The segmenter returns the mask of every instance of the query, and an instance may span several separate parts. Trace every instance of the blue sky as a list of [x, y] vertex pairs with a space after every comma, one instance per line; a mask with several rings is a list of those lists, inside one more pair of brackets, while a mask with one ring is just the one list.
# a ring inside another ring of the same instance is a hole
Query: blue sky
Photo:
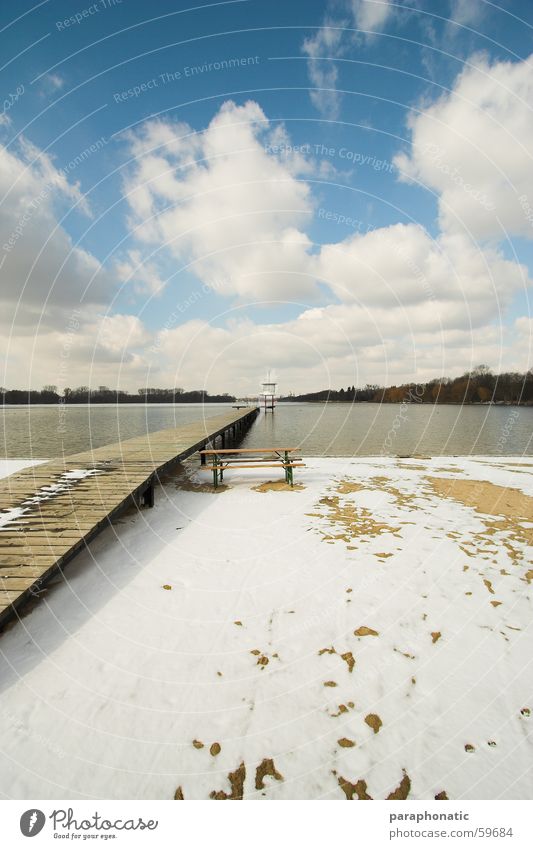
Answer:
[[[1, 219], [5, 385], [110, 385], [133, 389], [147, 383], [252, 392], [268, 366], [276, 369], [283, 390], [301, 391], [351, 383], [394, 382], [462, 372], [482, 361], [497, 369], [531, 367], [530, 275], [533, 192], [530, 156], [533, 10], [528, 2], [487, 3], [483, 0], [288, 2], [256, 0], [198, 5], [132, 2], [51, 2], [2, 9], [1, 30], [5, 100], [1, 123], [3, 212]], [[73, 310], [80, 326], [71, 330]]]

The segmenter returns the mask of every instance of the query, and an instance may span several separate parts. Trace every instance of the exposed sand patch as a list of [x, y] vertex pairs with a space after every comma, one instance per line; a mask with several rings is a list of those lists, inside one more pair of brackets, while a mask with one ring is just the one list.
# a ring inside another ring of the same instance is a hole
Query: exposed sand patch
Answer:
[[[533, 519], [533, 498], [514, 488], [500, 486], [486, 481], [433, 478], [426, 478], [435, 493], [445, 498], [450, 498], [472, 508], [481, 515], [499, 517], [492, 519], [484, 519], [485, 531], [472, 535], [472, 542], [464, 540], [460, 547], [469, 557], [480, 557], [488, 561], [497, 554], [497, 548], [502, 545], [507, 551], [509, 559], [518, 566], [524, 555], [512, 542], [531, 546], [533, 542], [533, 527], [526, 527], [524, 523], [530, 524]], [[504, 538], [500, 540], [495, 539], [495, 534], [501, 534]]]
[[[336, 525], [342, 529], [340, 533], [323, 534], [323, 540], [330, 543], [341, 540], [347, 543], [353, 542], [357, 538], [373, 538], [385, 533], [389, 533], [399, 536], [400, 527], [394, 527], [382, 522], [376, 521], [368, 508], [359, 506], [348, 500], [343, 500], [337, 495], [327, 495], [320, 499], [315, 509], [325, 508], [326, 512], [317, 512], [306, 514], [311, 517], [325, 519], [334, 529]], [[340, 496], [372, 489], [372, 487], [343, 479], [336, 487], [336, 491]]]
[[367, 792], [367, 782], [361, 779], [354, 784], [339, 776], [338, 783], [345, 794], [347, 800], [353, 800], [355, 795], [360, 800], [371, 800], [372, 798]]
[[373, 629], [366, 626], [361, 626], [354, 631], [354, 635], [359, 637], [370, 636], [378, 636], [380, 632], [378, 632]]
[[233, 800], [243, 800], [244, 785], [246, 774], [246, 768], [243, 761], [238, 768], [234, 772], [230, 772], [228, 775], [231, 791], [229, 794], [224, 791], [212, 791], [210, 794], [210, 798], [220, 800], [232, 799]]
[[342, 704], [338, 705], [338, 713], [329, 714], [331, 718], [335, 718], [345, 713], [348, 713], [350, 708], [353, 709], [355, 705], [353, 702], [348, 702], [348, 705]]
[[263, 760], [256, 770], [255, 787], [257, 790], [265, 788], [264, 779], [267, 775], [278, 781], [283, 781], [283, 775], [276, 770], [273, 759], [263, 759]]
[[355, 665], [355, 660], [353, 656], [352, 652], [349, 651], [341, 654], [341, 658], [347, 663], [348, 670], [351, 674]]
[[362, 491], [369, 488], [366, 484], [361, 484], [357, 482], [347, 481], [349, 480], [342, 480], [336, 488], [338, 493], [343, 494], [349, 494], [349, 493]]
[[317, 655], [321, 656], [324, 654], [333, 654], [337, 655], [344, 661], [345, 661], [348, 667], [348, 671], [351, 673], [355, 666], [355, 660], [351, 651], [349, 651], [339, 654], [334, 647], [320, 649]]
[[[418, 497], [416, 494], [407, 492], [398, 488], [392, 483], [391, 479], [385, 476], [375, 476], [370, 479], [373, 488], [379, 491], [385, 492], [393, 496], [398, 506], [410, 509], [417, 509], [415, 503]], [[409, 466], [410, 471], [417, 467]]]
[[270, 481], [251, 487], [255, 491], [259, 492], [280, 491], [289, 491], [287, 492], [302, 490], [306, 489], [304, 485], [295, 483], [292, 487], [282, 479], [278, 481]]
[[[360, 778], [356, 783], [352, 783], [339, 775], [338, 783], [345, 794], [347, 800], [353, 800], [355, 796], [360, 800], [373, 800], [372, 796], [367, 793], [368, 789], [367, 782]], [[405, 770], [403, 770], [403, 777], [398, 787], [387, 796], [387, 800], [404, 800], [408, 798], [411, 788], [411, 781]]]
[[[487, 481], [456, 479], [434, 478], [430, 477], [426, 479], [436, 493], [442, 497], [451, 498], [473, 508], [479, 513], [506, 518], [513, 521], [520, 520], [526, 522], [533, 522], [533, 497], [527, 495], [518, 489], [500, 486]], [[527, 538], [531, 538], [531, 532]]]
[[410, 792], [411, 786], [411, 781], [404, 769], [403, 771], [403, 776], [402, 780], [396, 789], [387, 796], [387, 800], [404, 800], [408, 798]]
[[381, 718], [376, 714], [368, 714], [365, 718], [365, 723], [374, 731], [374, 735], [378, 733], [383, 724]]

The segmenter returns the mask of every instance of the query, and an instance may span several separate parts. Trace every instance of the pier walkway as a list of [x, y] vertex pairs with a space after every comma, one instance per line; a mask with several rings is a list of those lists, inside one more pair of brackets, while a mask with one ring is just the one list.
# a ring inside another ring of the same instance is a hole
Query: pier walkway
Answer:
[[49, 579], [60, 570], [122, 511], [132, 505], [152, 507], [154, 502], [154, 485], [177, 464], [219, 437], [223, 447], [228, 437], [234, 439], [250, 427], [258, 412], [258, 408], [247, 408], [145, 435], [27, 468], [0, 481], [0, 626], [15, 615], [18, 608], [32, 597], [37, 597]]

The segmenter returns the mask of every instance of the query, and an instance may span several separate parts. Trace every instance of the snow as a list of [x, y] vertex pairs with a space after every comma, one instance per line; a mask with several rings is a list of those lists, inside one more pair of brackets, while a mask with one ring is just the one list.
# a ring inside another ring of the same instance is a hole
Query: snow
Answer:
[[[48, 500], [55, 495], [70, 491], [75, 484], [89, 477], [99, 473], [96, 469], [74, 469], [63, 473], [59, 476], [56, 483], [43, 486], [37, 489], [34, 495], [23, 501], [21, 505], [0, 512], [0, 528], [4, 528], [27, 513], [32, 507]], [[13, 461], [11, 468], [5, 465], [8, 461], [2, 461], [8, 475], [21, 470], [29, 465], [33, 466], [45, 461], [20, 464], [24, 461]]]
[[0, 459], [0, 478], [6, 477], [9, 475], [22, 470], [22, 469], [38, 465], [47, 461], [45, 460], [13, 459]]
[[[450, 799], [532, 798], [533, 675], [528, 633], [532, 616], [530, 527], [533, 459], [484, 457], [398, 460], [391, 458], [308, 459], [294, 477], [303, 489], [256, 491], [266, 478], [260, 470], [228, 471], [225, 490], [210, 492], [209, 475], [191, 462], [156, 492], [156, 507], [125, 515], [98, 537], [30, 611], [0, 637], [0, 793], [7, 798], [80, 798], [172, 799], [179, 786], [185, 799], [207, 799], [212, 792], [230, 793], [244, 776], [244, 798], [339, 798], [363, 792], [379, 800], [397, 790], [413, 799], [431, 799], [444, 791]], [[437, 480], [465, 482], [476, 507], [438, 493]], [[492, 513], [482, 513], [495, 491], [490, 485], [508, 488]]]

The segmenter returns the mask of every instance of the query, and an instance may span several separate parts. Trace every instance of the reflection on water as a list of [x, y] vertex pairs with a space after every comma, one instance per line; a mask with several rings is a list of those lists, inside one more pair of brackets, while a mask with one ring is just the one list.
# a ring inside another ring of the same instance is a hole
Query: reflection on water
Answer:
[[[242, 443], [248, 447], [301, 446], [306, 456], [360, 456], [409, 454], [458, 455], [478, 454], [507, 455], [533, 454], [533, 409], [496, 406], [399, 405], [383, 404], [285, 404], [278, 405], [274, 414], [262, 412]], [[140, 405], [75, 405], [63, 407], [25, 406], [5, 407], [0, 417], [0, 454], [6, 457], [45, 458], [78, 452], [167, 427], [172, 427], [231, 411], [231, 405]]]
[[311, 456], [361, 456], [409, 454], [450, 455], [488, 454], [497, 455], [520, 455], [533, 453], [533, 408], [486, 406], [371, 404], [287, 404], [278, 404], [275, 414], [262, 414], [243, 442], [248, 447], [276, 445], [301, 446], [304, 454]]
[[44, 458], [72, 454], [165, 428], [174, 427], [231, 411], [231, 406], [214, 404], [152, 405], [101, 405], [71, 405], [49, 406], [40, 405], [7, 407], [0, 415], [0, 451], [5, 457], [34, 458]]

